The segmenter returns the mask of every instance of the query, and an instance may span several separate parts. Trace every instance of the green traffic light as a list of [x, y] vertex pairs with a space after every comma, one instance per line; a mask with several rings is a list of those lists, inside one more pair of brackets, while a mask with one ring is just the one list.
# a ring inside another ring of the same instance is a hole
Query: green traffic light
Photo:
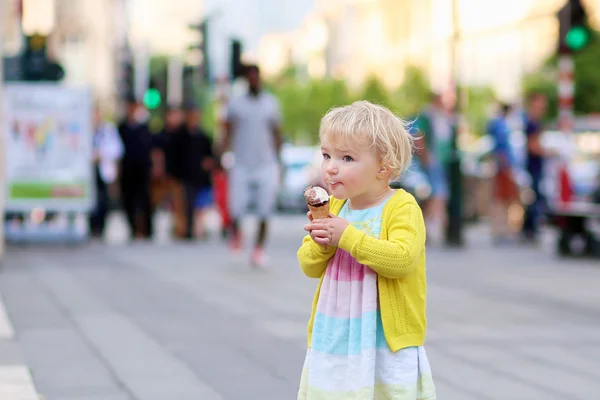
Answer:
[[568, 48], [572, 50], [578, 50], [584, 47], [588, 43], [589, 39], [589, 33], [585, 27], [581, 26], [575, 26], [569, 30], [565, 38], [565, 42]]
[[149, 88], [145, 93], [143, 98], [143, 102], [146, 107], [150, 110], [153, 110], [157, 108], [161, 105], [161, 95], [158, 89]]

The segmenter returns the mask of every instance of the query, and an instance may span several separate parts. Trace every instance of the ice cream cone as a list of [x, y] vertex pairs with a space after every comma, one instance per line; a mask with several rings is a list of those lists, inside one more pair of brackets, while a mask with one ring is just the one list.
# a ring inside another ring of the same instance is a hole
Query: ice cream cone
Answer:
[[313, 219], [324, 219], [329, 217], [329, 202], [319, 206], [314, 206], [308, 205], [310, 211]]
[[327, 192], [323, 188], [316, 186], [311, 186], [306, 189], [304, 193], [305, 198], [313, 219], [323, 219], [329, 217], [329, 196]]

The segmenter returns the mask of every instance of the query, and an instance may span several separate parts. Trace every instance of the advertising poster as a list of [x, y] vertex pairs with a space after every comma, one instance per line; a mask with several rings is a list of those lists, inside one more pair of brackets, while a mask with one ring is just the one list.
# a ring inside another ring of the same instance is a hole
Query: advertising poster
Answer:
[[12, 83], [6, 85], [4, 92], [2, 127], [6, 152], [5, 166], [6, 176], [5, 186], [6, 200], [6, 211], [11, 212], [29, 212], [34, 209], [42, 209], [48, 212], [84, 212], [92, 209], [94, 196], [93, 189], [91, 103], [89, 90], [85, 88], [72, 88], [56, 85]]

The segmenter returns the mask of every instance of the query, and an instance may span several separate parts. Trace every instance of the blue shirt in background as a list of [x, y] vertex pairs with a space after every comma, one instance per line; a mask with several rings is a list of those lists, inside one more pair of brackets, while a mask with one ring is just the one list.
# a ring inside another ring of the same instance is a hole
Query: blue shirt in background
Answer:
[[[538, 179], [541, 177], [543, 170], [544, 158], [536, 154], [531, 153], [527, 145], [527, 169], [528, 171], [534, 179]], [[529, 141], [532, 136], [541, 133], [542, 127], [540, 123], [529, 118], [528, 118], [526, 122], [526, 127], [525, 131], [527, 136], [527, 142], [529, 145]]]
[[494, 146], [493, 151], [499, 160], [499, 167], [503, 169], [512, 168], [515, 164], [515, 159], [510, 140], [511, 131], [504, 117], [497, 117], [490, 121], [487, 129], [489, 134], [494, 141]]

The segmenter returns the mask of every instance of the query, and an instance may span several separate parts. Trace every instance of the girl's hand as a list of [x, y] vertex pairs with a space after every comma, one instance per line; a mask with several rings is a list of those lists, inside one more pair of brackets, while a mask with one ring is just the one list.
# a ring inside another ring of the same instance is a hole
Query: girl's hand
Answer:
[[[305, 225], [304, 229], [309, 232], [313, 240], [318, 244], [326, 246], [330, 245], [333, 246], [337, 246], [344, 231], [349, 224], [347, 220], [336, 216], [330, 213], [330, 218], [314, 220], [311, 220], [310, 224]], [[310, 215], [308, 219], [311, 219]]]
[[[313, 217], [311, 211], [308, 211], [307, 214], [306, 214], [309, 220], [310, 221], [312, 222], [314, 218]], [[315, 236], [314, 238], [311, 234], [311, 237], [315, 243], [320, 244], [322, 244], [317, 241], [315, 241]], [[322, 245], [324, 249], [327, 249], [329, 247], [325, 244], [323, 245]], [[308, 225], [305, 225], [304, 229], [306, 230], [306, 229]]]

